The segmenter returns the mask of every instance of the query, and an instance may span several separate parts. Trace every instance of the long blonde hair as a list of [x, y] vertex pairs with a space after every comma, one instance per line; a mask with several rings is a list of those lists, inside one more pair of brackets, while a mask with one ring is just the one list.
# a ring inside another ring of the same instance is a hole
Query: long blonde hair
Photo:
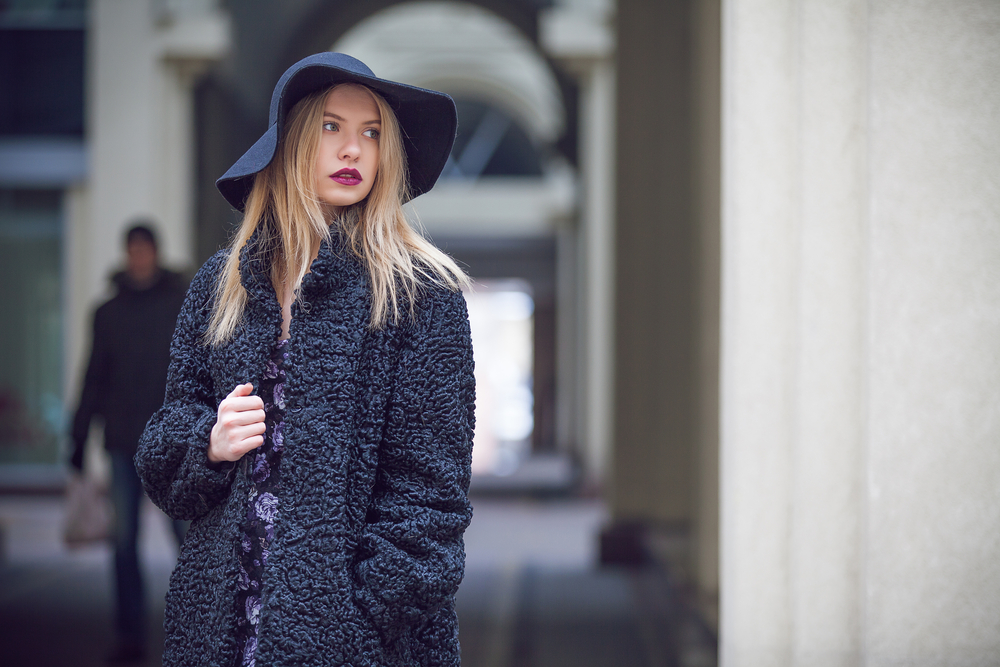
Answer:
[[271, 281], [278, 295], [282, 295], [284, 282], [290, 277], [296, 298], [303, 279], [321, 243], [331, 239], [331, 224], [338, 224], [351, 250], [368, 269], [372, 292], [371, 328], [400, 321], [403, 302], [411, 315], [422, 283], [429, 282], [456, 290], [469, 284], [469, 279], [451, 258], [431, 244], [409, 225], [401, 205], [409, 198], [406, 158], [399, 124], [390, 106], [380, 95], [366, 88], [377, 104], [381, 117], [378, 170], [370, 193], [364, 200], [342, 210], [337, 220], [331, 220], [315, 193], [314, 174], [326, 97], [336, 86], [312, 93], [295, 104], [288, 116], [285, 135], [272, 162], [257, 174], [246, 203], [244, 216], [218, 281], [212, 315], [205, 337], [209, 345], [220, 345], [232, 338], [247, 302], [247, 293], [240, 280], [240, 251], [259, 228], [257, 252], [271, 259]]

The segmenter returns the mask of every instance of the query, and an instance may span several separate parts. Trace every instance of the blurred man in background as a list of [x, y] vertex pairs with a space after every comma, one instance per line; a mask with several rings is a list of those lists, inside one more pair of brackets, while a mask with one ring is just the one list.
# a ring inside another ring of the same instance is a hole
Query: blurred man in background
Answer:
[[[92, 349], [71, 434], [74, 447], [70, 462], [75, 469], [82, 472], [85, 448], [91, 421], [96, 416], [103, 416], [105, 445], [111, 460], [111, 481], [110, 494], [115, 515], [113, 538], [114, 548], [117, 646], [109, 656], [110, 663], [126, 663], [143, 659], [146, 652], [146, 606], [137, 548], [140, 506], [143, 492], [133, 464], [138, 441], [150, 416], [162, 405], [168, 365], [170, 340], [187, 287], [181, 276], [160, 266], [155, 232], [147, 222], [139, 221], [126, 232], [126, 268], [112, 277], [118, 293], [97, 309], [93, 321]], [[185, 527], [183, 522], [174, 522], [174, 531], [180, 543]]]

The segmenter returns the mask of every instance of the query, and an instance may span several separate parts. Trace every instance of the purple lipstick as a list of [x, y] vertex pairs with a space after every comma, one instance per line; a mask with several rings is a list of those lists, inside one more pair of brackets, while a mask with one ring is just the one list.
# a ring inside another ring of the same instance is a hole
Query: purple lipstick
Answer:
[[357, 170], [350, 168], [343, 168], [329, 177], [334, 181], [343, 185], [352, 186], [356, 185], [362, 182], [362, 177]]

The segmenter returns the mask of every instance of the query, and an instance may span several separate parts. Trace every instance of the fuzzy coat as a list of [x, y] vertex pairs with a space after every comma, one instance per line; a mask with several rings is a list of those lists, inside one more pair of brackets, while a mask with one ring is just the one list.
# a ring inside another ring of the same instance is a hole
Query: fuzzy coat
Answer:
[[[324, 245], [305, 278], [292, 311], [290, 353], [286, 367], [284, 445], [279, 515], [264, 578], [256, 664], [262, 667], [282, 665], [366, 666], [459, 665], [459, 652], [454, 597], [464, 571], [463, 533], [472, 518], [468, 500], [475, 393], [471, 342], [465, 301], [460, 293], [428, 285], [416, 301], [415, 316], [379, 330], [370, 329], [370, 288], [365, 268], [337, 242]], [[241, 277], [249, 297], [242, 324], [231, 342], [214, 349], [203, 344], [215, 284], [227, 251], [210, 258], [193, 280], [174, 333], [165, 402], [148, 424], [136, 456], [136, 466], [149, 497], [172, 518], [193, 520], [171, 579], [166, 602], [164, 666], [230, 666], [236, 664], [235, 607], [238, 573], [236, 550], [248, 497], [248, 457], [220, 469], [208, 466], [206, 450], [219, 403], [236, 385], [250, 380], [257, 389], [270, 350], [280, 333], [281, 315], [265, 261], [254, 258], [251, 241], [241, 252]]]

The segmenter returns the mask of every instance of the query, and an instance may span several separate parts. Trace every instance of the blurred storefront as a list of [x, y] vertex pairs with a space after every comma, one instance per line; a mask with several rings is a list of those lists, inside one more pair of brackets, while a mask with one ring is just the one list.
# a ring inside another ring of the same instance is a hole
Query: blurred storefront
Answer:
[[85, 1], [7, 4], [0, 13], [0, 299], [5, 311], [0, 326], [0, 464], [41, 466], [57, 462], [64, 429], [65, 366], [64, 362], [67, 226], [73, 193], [85, 179], [84, 117]]

